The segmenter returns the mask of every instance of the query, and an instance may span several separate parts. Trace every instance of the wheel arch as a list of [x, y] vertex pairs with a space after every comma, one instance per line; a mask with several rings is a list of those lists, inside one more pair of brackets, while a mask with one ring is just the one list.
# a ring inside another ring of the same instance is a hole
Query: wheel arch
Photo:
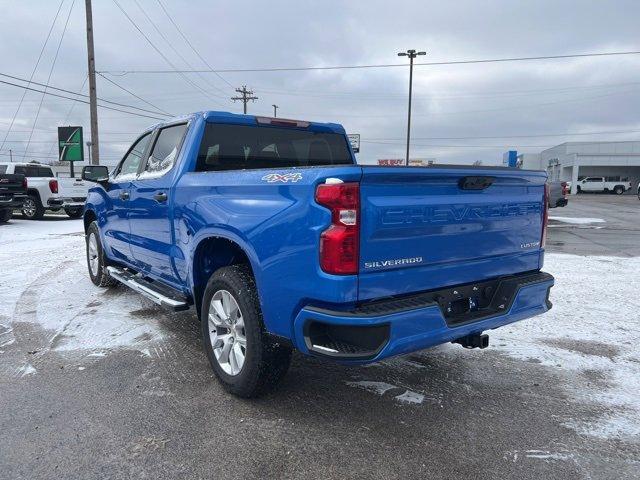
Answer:
[[253, 249], [240, 239], [234, 238], [227, 233], [211, 232], [199, 238], [192, 252], [191, 259], [190, 283], [193, 299], [199, 317], [200, 316], [201, 304], [205, 288], [211, 275], [220, 268], [238, 264], [247, 264], [254, 278], [259, 293], [259, 284], [256, 272], [257, 257]]
[[87, 209], [84, 213], [83, 218], [84, 230], [85, 234], [86, 234], [89, 227], [92, 222], [97, 220], [97, 216], [95, 212], [91, 209]]

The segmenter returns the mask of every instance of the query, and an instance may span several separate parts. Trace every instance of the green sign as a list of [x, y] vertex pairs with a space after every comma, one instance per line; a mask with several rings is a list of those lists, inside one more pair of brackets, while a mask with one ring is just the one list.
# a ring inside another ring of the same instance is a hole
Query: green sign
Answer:
[[70, 127], [58, 127], [59, 161], [67, 161], [71, 162], [84, 161], [83, 136], [82, 127], [68, 126]]

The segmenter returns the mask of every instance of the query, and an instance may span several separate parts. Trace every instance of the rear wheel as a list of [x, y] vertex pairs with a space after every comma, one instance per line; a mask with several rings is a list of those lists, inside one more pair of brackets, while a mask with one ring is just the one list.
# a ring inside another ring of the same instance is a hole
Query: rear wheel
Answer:
[[106, 269], [107, 263], [104, 254], [100, 239], [97, 223], [95, 221], [90, 224], [86, 234], [86, 246], [87, 262], [89, 273], [91, 280], [96, 286], [103, 287], [109, 287], [117, 284], [117, 281], [110, 276]]
[[0, 223], [5, 223], [9, 221], [12, 217], [14, 212], [10, 209], [3, 209], [5, 210], [0, 210]]
[[24, 200], [23, 205], [21, 210], [24, 217], [31, 220], [38, 220], [43, 218], [45, 210], [38, 196], [31, 194]]
[[216, 376], [226, 390], [238, 396], [248, 398], [257, 396], [275, 387], [289, 369], [292, 349], [273, 340], [265, 333], [259, 300], [254, 280], [249, 268], [245, 265], [234, 265], [221, 268], [212, 275], [205, 289], [201, 312], [201, 326], [204, 345], [209, 361]]
[[83, 211], [82, 207], [75, 207], [71, 208], [64, 208], [65, 213], [71, 218], [76, 219], [82, 217]]
[[614, 193], [618, 195], [620, 195], [624, 193], [624, 187], [620, 186], [616, 186], [614, 189]]

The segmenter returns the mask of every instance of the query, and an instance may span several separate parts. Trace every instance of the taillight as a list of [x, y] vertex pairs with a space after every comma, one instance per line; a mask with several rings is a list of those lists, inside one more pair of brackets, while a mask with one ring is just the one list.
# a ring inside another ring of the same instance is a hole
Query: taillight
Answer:
[[332, 218], [330, 227], [321, 234], [320, 243], [320, 266], [326, 273], [342, 275], [358, 274], [359, 252], [359, 228], [360, 208], [359, 183], [338, 183], [336, 184], [322, 184], [317, 187], [316, 194], [316, 201], [331, 210]]
[[568, 187], [567, 182], [563, 182], [561, 183], [562, 189], [562, 194], [563, 196], [567, 196], [569, 192], [568, 191]]
[[543, 207], [542, 231], [541, 242], [541, 248], [545, 248], [547, 234], [548, 220], [549, 201], [550, 193], [548, 184], [545, 184], [544, 188]]
[[57, 194], [58, 192], [58, 181], [54, 179], [50, 180], [49, 181], [49, 186], [51, 193]]
[[22, 181], [22, 186], [25, 190], [26, 189], [28, 188], [28, 184], [27, 179], [25, 176]]

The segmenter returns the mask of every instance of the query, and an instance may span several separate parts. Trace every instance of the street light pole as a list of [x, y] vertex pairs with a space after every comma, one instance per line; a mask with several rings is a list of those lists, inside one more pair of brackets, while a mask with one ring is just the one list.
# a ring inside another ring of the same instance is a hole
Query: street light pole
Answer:
[[425, 51], [418, 52], [414, 49], [410, 49], [405, 52], [400, 52], [396, 55], [401, 56], [405, 56], [409, 57], [410, 63], [409, 88], [408, 111], [407, 136], [405, 166], [409, 166], [410, 144], [411, 118], [412, 90], [412, 85], [413, 63], [414, 58], [420, 55], [426, 55]]
[[272, 104], [272, 105], [274, 109], [274, 118], [277, 117], [277, 109], [279, 108], [276, 104]]
[[91, 148], [93, 144], [91, 141], [87, 141], [86, 143], [88, 154], [88, 164], [91, 165], [92, 165], [92, 155]]

